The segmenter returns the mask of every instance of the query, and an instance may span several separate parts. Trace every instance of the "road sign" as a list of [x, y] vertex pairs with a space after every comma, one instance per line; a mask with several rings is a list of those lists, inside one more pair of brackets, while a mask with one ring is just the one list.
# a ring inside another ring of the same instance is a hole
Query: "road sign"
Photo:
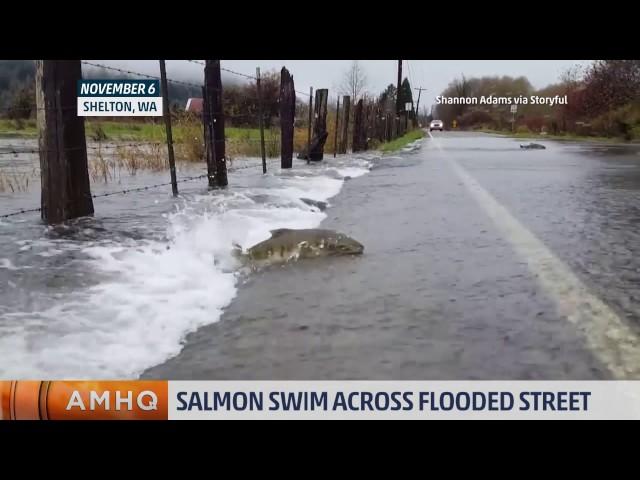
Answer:
[[517, 111], [517, 105], [513, 104], [512, 106], [511, 104], [511, 113], [516, 113]]

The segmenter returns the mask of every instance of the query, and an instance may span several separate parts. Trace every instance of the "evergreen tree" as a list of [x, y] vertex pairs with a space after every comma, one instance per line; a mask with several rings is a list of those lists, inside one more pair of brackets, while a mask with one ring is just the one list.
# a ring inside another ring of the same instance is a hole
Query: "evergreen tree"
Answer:
[[412, 96], [411, 87], [408, 78], [405, 77], [401, 85], [400, 93], [401, 105], [404, 110], [406, 104], [409, 103], [413, 104], [413, 100]]
[[397, 89], [394, 84], [389, 84], [385, 90], [381, 93], [378, 99], [378, 103], [382, 112], [389, 113], [394, 113], [395, 111]]

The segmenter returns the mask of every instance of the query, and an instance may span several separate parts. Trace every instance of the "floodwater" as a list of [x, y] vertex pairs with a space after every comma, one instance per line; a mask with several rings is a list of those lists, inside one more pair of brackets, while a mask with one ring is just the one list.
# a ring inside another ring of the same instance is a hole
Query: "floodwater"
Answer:
[[[257, 167], [230, 174], [230, 188], [209, 193], [201, 183], [184, 183], [181, 198], [172, 200], [169, 188], [96, 200], [96, 216], [63, 229], [46, 229], [35, 214], [10, 218], [0, 223], [0, 378], [308, 379], [640, 379], [640, 147], [545, 141], [546, 150], [521, 150], [517, 140], [489, 135], [437, 132], [399, 154], [348, 156], [310, 166], [298, 161], [288, 173], [273, 167], [265, 177]], [[234, 241], [246, 247], [267, 238], [272, 228], [306, 228], [319, 226], [342, 231], [366, 245], [363, 256], [308, 260], [241, 276], [229, 252]], [[1, 198], [0, 214], [27, 199]], [[167, 174], [147, 174], [131, 180], [140, 183], [163, 180]], [[299, 198], [330, 202], [326, 212], [303, 202]]]
[[[375, 155], [369, 153], [360, 157], [344, 157], [317, 165], [296, 160], [294, 169], [282, 172], [273, 161], [264, 177], [259, 159], [237, 159], [231, 166], [229, 189], [208, 192], [205, 178], [180, 184], [180, 198], [172, 198], [170, 186], [94, 199], [95, 216], [74, 221], [62, 227], [47, 228], [35, 213], [0, 219], [0, 378], [135, 378], [146, 369], [179, 353], [185, 336], [200, 327], [217, 322], [245, 279], [232, 255], [233, 242], [246, 248], [269, 237], [271, 228], [306, 228], [318, 226], [327, 214], [308, 200], [324, 202], [339, 193], [345, 178], [366, 174]], [[155, 173], [139, 171], [134, 177], [118, 173], [110, 183], [93, 183], [92, 193], [97, 194], [168, 182], [168, 172]], [[0, 192], [0, 215], [40, 205], [37, 187], [24, 192]], [[32, 171], [37, 157], [24, 153], [4, 160], [16, 171]], [[203, 174], [206, 170], [182, 165], [178, 170], [178, 180]], [[36, 147], [25, 141], [22, 150]]]

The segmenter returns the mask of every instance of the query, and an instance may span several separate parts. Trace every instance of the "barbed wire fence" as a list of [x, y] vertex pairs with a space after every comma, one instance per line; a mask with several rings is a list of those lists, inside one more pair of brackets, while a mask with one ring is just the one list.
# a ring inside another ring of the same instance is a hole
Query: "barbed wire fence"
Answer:
[[[262, 167], [263, 174], [267, 172], [267, 166], [280, 156], [281, 168], [291, 168], [295, 141], [299, 159], [322, 160], [325, 143], [333, 143], [332, 154], [346, 153], [350, 143], [354, 152], [367, 149], [367, 133], [380, 121], [361, 100], [354, 106], [353, 125], [350, 130], [350, 96], [342, 96], [342, 112], [339, 100], [334, 115], [334, 135], [329, 139], [327, 129], [327, 89], [315, 91], [311, 87], [308, 93], [296, 89], [287, 68], [281, 68], [276, 112], [273, 103], [273, 75], [271, 79], [271, 105], [265, 105], [260, 67], [254, 75], [222, 67], [219, 60], [185, 60], [204, 67], [203, 84], [167, 77], [164, 61], [160, 61], [160, 76], [90, 61], [39, 61], [39, 75], [49, 78], [36, 107], [12, 107], [0, 110], [0, 117], [10, 112], [14, 115], [22, 109], [47, 116], [45, 122], [38, 121], [39, 147], [10, 144], [0, 145], [0, 156], [38, 155], [40, 160], [42, 185], [41, 207], [22, 209], [0, 215], [4, 218], [41, 211], [42, 219], [49, 223], [56, 223], [72, 218], [93, 214], [93, 200], [103, 197], [138, 192], [171, 185], [174, 195], [178, 194], [178, 184], [206, 178], [211, 189], [228, 186], [227, 174], [246, 169]], [[82, 79], [82, 66], [114, 72], [121, 76], [160, 80], [164, 110], [163, 115], [153, 118], [165, 121], [164, 132], [160, 126], [158, 136], [164, 140], [108, 142], [99, 122], [94, 136], [87, 139], [83, 117], [77, 116], [77, 80]], [[103, 152], [119, 153], [132, 160], [145, 149], [153, 149], [157, 156], [165, 145], [172, 181], [96, 194], [90, 192], [88, 152], [102, 159]], [[251, 96], [246, 112], [225, 111], [221, 71], [251, 82]], [[169, 85], [186, 87], [195, 92], [202, 92], [201, 99], [194, 95], [200, 106], [180, 112], [170, 110]], [[190, 151], [192, 161], [203, 162], [207, 167], [207, 174], [180, 178], [176, 176], [174, 147], [179, 147], [179, 160], [185, 160], [183, 150]], [[172, 124], [175, 120], [186, 132], [173, 141]], [[50, 136], [60, 128], [66, 132], [61, 145], [60, 139]], [[279, 118], [279, 129], [271, 129], [273, 118]], [[245, 158], [241, 165], [234, 166], [235, 157]], [[247, 158], [259, 156], [261, 162], [255, 162]], [[265, 138], [265, 126], [269, 133], [269, 138]]]

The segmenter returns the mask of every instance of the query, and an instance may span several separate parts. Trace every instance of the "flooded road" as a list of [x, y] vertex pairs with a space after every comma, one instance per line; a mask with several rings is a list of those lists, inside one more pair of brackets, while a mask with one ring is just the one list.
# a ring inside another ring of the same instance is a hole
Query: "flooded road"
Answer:
[[[640, 229], [640, 147], [543, 141], [547, 150], [521, 150], [517, 140], [481, 134], [434, 132], [411, 150], [381, 157], [371, 153], [328, 160], [317, 166], [297, 162], [289, 173], [273, 169], [264, 178], [257, 167], [232, 174], [228, 191], [208, 192], [199, 184], [183, 184], [179, 200], [172, 199], [167, 188], [136, 194], [98, 199], [95, 218], [82, 220], [65, 229], [47, 229], [31, 215], [0, 222], [0, 378], [306, 379], [640, 379]], [[311, 260], [263, 270], [248, 276], [239, 274], [230, 253], [234, 241], [246, 247], [265, 239], [273, 228], [309, 228], [318, 226], [339, 230], [365, 244], [364, 256]], [[0, 196], [0, 213], [38, 201], [35, 194]], [[165, 174], [138, 174], [131, 182], [142, 184], [166, 178]], [[330, 202], [325, 212], [299, 198]]]
[[640, 202], [640, 153], [639, 148], [546, 142], [547, 150], [523, 151], [516, 140], [485, 135], [435, 133], [415, 152], [380, 159], [368, 174], [349, 181], [335, 199], [322, 226], [347, 232], [365, 244], [365, 254], [359, 258], [325, 260], [262, 271], [244, 285], [219, 322], [189, 335], [182, 354], [143, 374], [146, 378], [215, 379], [579, 379], [639, 378], [640, 274], [638, 217]]

